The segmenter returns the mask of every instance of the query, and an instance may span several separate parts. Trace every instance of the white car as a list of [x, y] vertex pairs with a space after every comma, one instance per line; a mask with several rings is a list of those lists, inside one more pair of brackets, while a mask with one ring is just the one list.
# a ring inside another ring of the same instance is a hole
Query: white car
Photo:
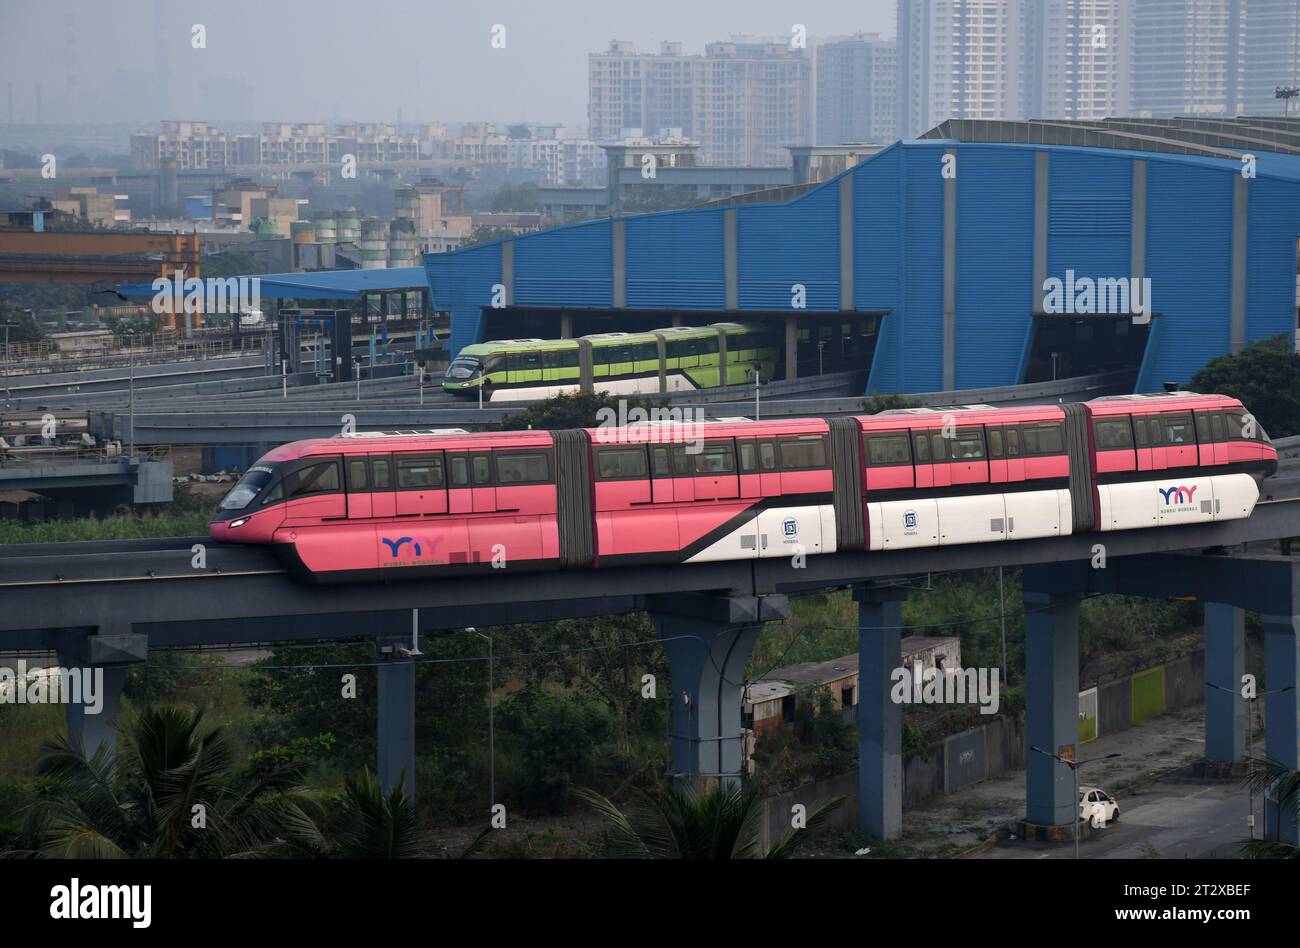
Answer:
[[1079, 818], [1090, 821], [1093, 829], [1102, 829], [1110, 823], [1119, 819], [1120, 811], [1115, 799], [1098, 787], [1080, 787]]

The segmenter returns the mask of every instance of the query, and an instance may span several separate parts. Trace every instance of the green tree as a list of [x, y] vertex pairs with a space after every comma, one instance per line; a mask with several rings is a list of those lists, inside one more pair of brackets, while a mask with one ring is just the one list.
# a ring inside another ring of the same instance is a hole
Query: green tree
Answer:
[[386, 859], [411, 858], [418, 855], [418, 823], [414, 806], [405, 793], [402, 781], [385, 795], [378, 781], [366, 768], [358, 778], [350, 779], [346, 783], [343, 824], [339, 838], [332, 852], [335, 856], [351, 859]]
[[682, 859], [716, 859], [787, 858], [845, 802], [843, 796], [822, 802], [809, 810], [804, 829], [790, 829], [771, 849], [762, 849], [762, 801], [758, 783], [750, 783], [744, 790], [732, 784], [716, 788], [695, 783], [668, 790], [649, 792], [633, 790], [635, 802], [625, 813], [604, 796], [586, 789], [575, 792], [607, 820], [608, 854], [625, 858]]
[[624, 413], [630, 413], [634, 407], [649, 412], [653, 404], [631, 396], [614, 396], [607, 393], [591, 392], [575, 392], [559, 395], [530, 405], [526, 408], [506, 416], [498, 423], [498, 430], [504, 431], [533, 429], [550, 430], [595, 427], [601, 422], [601, 410], [613, 411], [615, 419], [620, 419], [620, 404], [625, 405]]
[[1239, 399], [1272, 439], [1300, 434], [1300, 357], [1295, 353], [1293, 343], [1284, 335], [1250, 343], [1238, 354], [1221, 356], [1212, 360], [1193, 376], [1188, 386], [1190, 390], [1205, 394], [1212, 393], [1228, 395]]
[[512, 228], [482, 225], [475, 228], [461, 245], [460, 249], [507, 238], [515, 235]]
[[[51, 797], [36, 804], [31, 814], [38, 843], [37, 855], [49, 858], [190, 858], [319, 853], [326, 845], [311, 814], [316, 806], [299, 784], [300, 768], [292, 764], [267, 768], [258, 774], [235, 772], [230, 742], [221, 727], [202, 730], [202, 711], [190, 713], [174, 708], [146, 708], [123, 734], [125, 749], [112, 758], [103, 747], [90, 758], [62, 737], [48, 743], [37, 769], [52, 782]], [[204, 825], [196, 828], [194, 821], [201, 811]]]
[[882, 393], [874, 392], [863, 401], [863, 410], [868, 414], [875, 414], [885, 411], [922, 407], [922, 402], [918, 399], [901, 394], [893, 393]]
[[[3, 300], [0, 300], [0, 326], [7, 327], [7, 338], [11, 343], [24, 342], [35, 342], [44, 338], [44, 331], [32, 314], [25, 311]], [[5, 330], [0, 328], [0, 339], [5, 338]]]
[[[1278, 836], [1278, 821], [1284, 812], [1290, 811], [1292, 821], [1300, 820], [1300, 771], [1295, 771], [1273, 758], [1263, 755], [1255, 758], [1243, 783], [1255, 794], [1266, 795], [1272, 806], [1266, 808], [1270, 813], [1271, 826], [1264, 827], [1266, 835], [1270, 832]], [[1249, 858], [1269, 858], [1300, 859], [1300, 847], [1283, 842], [1252, 839], [1243, 846], [1243, 854]]]

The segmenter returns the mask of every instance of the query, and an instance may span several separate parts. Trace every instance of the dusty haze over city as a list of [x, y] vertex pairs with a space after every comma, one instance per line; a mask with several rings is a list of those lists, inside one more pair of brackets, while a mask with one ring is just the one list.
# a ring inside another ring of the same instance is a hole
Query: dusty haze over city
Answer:
[[[130, 0], [5, 0], [0, 6], [0, 37], [6, 38], [0, 64], [0, 106], [6, 119], [10, 91], [16, 123], [36, 122], [39, 83], [42, 122], [154, 122], [162, 118], [192, 118], [220, 122], [367, 120], [430, 120], [549, 121], [583, 125], [586, 119], [588, 53], [606, 50], [610, 39], [631, 40], [640, 50], [655, 51], [661, 41], [680, 41], [689, 53], [741, 30], [751, 35], [789, 36], [794, 25], [802, 23], [810, 37], [870, 32], [895, 33], [894, 0], [846, 3], [841, 0], [753, 0], [742, 5], [665, 0], [642, 4], [568, 0], [543, 4], [513, 0], [464, 4], [407, 0], [313, 0], [225, 0], [221, 2]], [[190, 38], [196, 23], [206, 28], [206, 49], [193, 48]], [[491, 47], [493, 25], [506, 26], [506, 48]]]

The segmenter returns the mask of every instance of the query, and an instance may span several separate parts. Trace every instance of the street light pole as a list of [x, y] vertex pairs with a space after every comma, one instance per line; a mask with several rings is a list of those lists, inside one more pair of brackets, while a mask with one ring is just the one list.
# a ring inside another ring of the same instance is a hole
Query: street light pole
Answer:
[[[1082, 820], [1079, 811], [1078, 768], [1087, 764], [1121, 756], [1118, 752], [1092, 759], [1077, 761], [1043, 750], [1036, 746], [1031, 745], [1030, 750], [1051, 758], [1070, 767], [1072, 773], [1074, 794], [1072, 815], [1074, 819], [1074, 847], [1076, 860], [1080, 858], [1079, 824]], [[1071, 751], [1075, 752], [1077, 744], [1070, 747]]]
[[1207, 681], [1207, 686], [1242, 698], [1246, 703], [1246, 719], [1245, 723], [1246, 735], [1248, 806], [1248, 827], [1250, 840], [1254, 840], [1255, 817], [1253, 799], [1253, 737], [1255, 713], [1254, 704], [1259, 698], [1292, 690], [1292, 686], [1257, 693], [1249, 698], [1237, 690]]
[[485, 639], [488, 643], [488, 662], [489, 730], [490, 782], [490, 795], [489, 816], [491, 816], [491, 808], [496, 804], [495, 791], [495, 761], [494, 738], [494, 704], [495, 706], [493, 675], [493, 640], [492, 636], [481, 633], [474, 627], [469, 627], [465, 630]]

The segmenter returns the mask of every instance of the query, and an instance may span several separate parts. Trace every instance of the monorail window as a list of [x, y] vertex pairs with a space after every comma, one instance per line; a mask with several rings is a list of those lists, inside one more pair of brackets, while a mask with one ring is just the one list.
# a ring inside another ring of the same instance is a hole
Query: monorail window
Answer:
[[950, 441], [950, 452], [952, 460], [982, 460], [985, 456], [982, 428], [958, 428], [954, 437]]
[[339, 464], [335, 461], [326, 461], [305, 467], [288, 475], [285, 480], [286, 487], [285, 491], [287, 500], [308, 495], [336, 492], [340, 491]]
[[1211, 434], [1214, 441], [1221, 442], [1225, 440], [1226, 427], [1224, 421], [1224, 417], [1222, 413], [1216, 413], [1210, 416], [1211, 428]]
[[442, 459], [436, 456], [402, 457], [397, 458], [397, 483], [399, 489], [440, 488], [444, 483]]
[[1004, 436], [1001, 428], [990, 428], [987, 430], [990, 458], [1002, 458], [1004, 453], [1004, 446], [1003, 442]]
[[1023, 430], [1024, 442], [1026, 455], [1052, 455], [1064, 453], [1064, 447], [1061, 426], [1058, 422], [1043, 425], [1025, 426]]
[[449, 481], [451, 487], [469, 487], [468, 457], [463, 456], [454, 456], [449, 458]]
[[740, 454], [739, 461], [741, 473], [749, 473], [754, 472], [757, 468], [757, 447], [755, 443], [747, 441], [738, 444]]
[[797, 438], [779, 441], [782, 470], [801, 470], [825, 468], [827, 465], [826, 460], [825, 441], [821, 436]]
[[638, 344], [634, 350], [635, 361], [658, 361], [658, 356], [657, 344], [653, 343]]
[[776, 448], [774, 443], [769, 441], [759, 443], [759, 463], [761, 471], [773, 472], [777, 470]]
[[[249, 504], [274, 476], [274, 470], [263, 466], [259, 466], [250, 469], [245, 473], [238, 483], [225, 497], [219, 505], [222, 510], [242, 509]], [[267, 502], [264, 498], [263, 505]]]
[[1022, 456], [1022, 450], [1021, 437], [1019, 429], [1013, 427], [1005, 428], [1006, 454], [1008, 458], [1017, 458]]
[[872, 465], [908, 465], [912, 462], [906, 433], [868, 434], [867, 442], [868, 463]]
[[639, 448], [602, 448], [597, 451], [597, 464], [598, 476], [603, 480], [611, 480], [631, 478], [644, 478], [648, 475], [645, 449]]
[[672, 468], [669, 449], [667, 446], [657, 446], [652, 448], [653, 464], [653, 471], [655, 477], [667, 478], [672, 476]]
[[731, 473], [735, 471], [735, 459], [732, 445], [728, 443], [706, 443], [703, 450], [694, 457], [694, 465], [696, 474], [718, 474]]
[[931, 459], [929, 438], [927, 432], [915, 432], [912, 437], [916, 463], [930, 463]]
[[1162, 417], [1166, 444], [1195, 444], [1196, 440], [1191, 414], [1167, 414]]
[[1104, 419], [1095, 420], [1094, 429], [1097, 450], [1121, 450], [1132, 449], [1134, 445], [1133, 433], [1129, 418], [1125, 416], [1120, 418]]
[[579, 366], [579, 352], [577, 348], [567, 349], [562, 351], [560, 365], [563, 368], [575, 368]]
[[715, 335], [699, 341], [699, 350], [701, 354], [715, 354], [719, 352], [719, 338]]
[[474, 486], [484, 486], [491, 483], [491, 465], [490, 456], [486, 454], [475, 454], [472, 459], [472, 469]]
[[1132, 421], [1134, 430], [1135, 444], [1137, 447], [1144, 448], [1150, 446], [1150, 439], [1147, 426], [1147, 419], [1144, 417], [1133, 416]]
[[1233, 440], [1263, 440], [1262, 430], [1253, 417], [1239, 410], [1233, 409], [1225, 413], [1226, 424], [1228, 437]]
[[498, 454], [496, 458], [497, 466], [497, 485], [528, 483], [549, 483], [549, 466], [546, 454], [540, 452], [529, 454]]
[[1201, 412], [1195, 413], [1195, 422], [1198, 442], [1207, 443], [1212, 441], [1211, 429], [1209, 416]]
[[347, 470], [348, 490], [353, 491], [366, 491], [368, 487], [368, 464], [365, 458], [349, 460]]
[[374, 488], [386, 490], [391, 489], [390, 468], [390, 462], [386, 459], [374, 459], [372, 462], [372, 479]]

